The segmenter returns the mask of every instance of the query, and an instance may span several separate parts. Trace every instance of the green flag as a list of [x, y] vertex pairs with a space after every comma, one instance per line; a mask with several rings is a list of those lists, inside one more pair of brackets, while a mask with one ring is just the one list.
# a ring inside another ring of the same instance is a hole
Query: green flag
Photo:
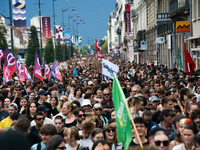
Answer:
[[182, 60], [181, 62], [181, 57], [180, 52], [178, 47], [177, 55], [178, 65], [180, 68], [181, 69], [183, 69]]
[[128, 114], [125, 104], [127, 104], [127, 102], [124, 94], [117, 77], [115, 73], [114, 74], [113, 88], [112, 96], [113, 94], [113, 99], [116, 117], [117, 133], [118, 141], [122, 143], [123, 143], [124, 147], [125, 150], [127, 150], [131, 141], [132, 141], [132, 137], [131, 124]]

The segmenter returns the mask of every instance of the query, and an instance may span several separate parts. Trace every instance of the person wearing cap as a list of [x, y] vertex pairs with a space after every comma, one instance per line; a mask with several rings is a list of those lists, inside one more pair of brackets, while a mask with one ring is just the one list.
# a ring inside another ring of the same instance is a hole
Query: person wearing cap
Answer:
[[0, 94], [0, 121], [1, 121], [7, 117], [9, 116], [9, 114], [7, 110], [3, 109], [4, 100], [4, 96]]
[[[53, 124], [53, 121], [49, 118], [47, 117], [49, 109], [44, 105], [39, 105], [37, 109], [37, 112], [41, 112], [44, 116], [44, 124]], [[36, 124], [35, 120], [32, 120], [31, 123], [31, 127], [36, 125]]]
[[93, 81], [88, 81], [88, 85], [91, 86], [95, 85], [94, 84]]
[[64, 87], [63, 84], [59, 83], [57, 86], [58, 90], [57, 94], [58, 100], [61, 96], [65, 95], [63, 96], [68, 96], [68, 93], [64, 91]]
[[157, 96], [153, 96], [149, 98], [149, 102], [155, 107], [157, 108], [158, 104], [159, 104], [159, 100]]
[[1, 121], [0, 124], [0, 128], [5, 128], [5, 129], [11, 126], [13, 122], [12, 121], [11, 117], [14, 113], [18, 111], [18, 105], [15, 103], [11, 103], [10, 105], [9, 103], [8, 113], [9, 111], [9, 116]]
[[160, 117], [161, 122], [157, 125], [153, 127], [153, 128], [157, 126], [163, 128], [166, 133], [169, 137], [170, 141], [174, 140], [176, 136], [176, 131], [175, 126], [171, 123], [173, 123], [173, 120], [176, 114], [176, 112], [174, 110], [167, 108], [165, 110], [164, 108], [161, 112]]
[[87, 112], [92, 108], [91, 101], [88, 99], [84, 99], [81, 106], [84, 110], [86, 112]]
[[[44, 90], [40, 90], [38, 93], [39, 100], [38, 101], [38, 105], [45, 105], [50, 111], [51, 107], [51, 104], [50, 104], [46, 102], [47, 98], [48, 92]], [[48, 116], [50, 115], [49, 113]]]
[[175, 146], [178, 145], [183, 144], [183, 131], [185, 126], [190, 125], [192, 124], [192, 120], [188, 118], [182, 118], [178, 123], [177, 134], [175, 140], [171, 141], [170, 144], [170, 150]]

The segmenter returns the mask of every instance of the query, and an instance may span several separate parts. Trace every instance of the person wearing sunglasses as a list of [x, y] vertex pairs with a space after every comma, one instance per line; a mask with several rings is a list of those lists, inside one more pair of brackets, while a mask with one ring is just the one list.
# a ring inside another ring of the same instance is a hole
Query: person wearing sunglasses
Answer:
[[168, 135], [163, 131], [157, 131], [152, 138], [152, 140], [150, 140], [150, 145], [154, 148], [158, 150], [169, 150], [169, 145], [170, 143]]
[[65, 141], [63, 137], [59, 135], [55, 135], [53, 136], [47, 141], [45, 150], [66, 150]]
[[198, 131], [194, 125], [187, 125], [189, 126], [185, 126], [183, 132], [183, 142], [185, 143], [176, 146], [172, 148], [174, 149], [171, 150], [191, 150], [193, 145], [193, 140], [194, 136], [198, 133]]
[[108, 119], [104, 116], [101, 115], [103, 108], [100, 103], [96, 103], [93, 107], [93, 111], [94, 110], [97, 117], [101, 120], [103, 124], [101, 125], [105, 126], [108, 121]]
[[35, 125], [31, 127], [30, 131], [36, 134], [37, 135], [39, 135], [39, 131], [42, 126], [44, 122], [44, 118], [45, 118], [43, 114], [44, 113], [38, 112], [34, 115], [34, 120], [36, 124]]
[[122, 146], [120, 145], [118, 145], [117, 140], [116, 129], [111, 125], [109, 124], [103, 127], [103, 133], [105, 141], [109, 143], [109, 145], [111, 148], [112, 149], [122, 149]]
[[73, 112], [73, 113], [76, 118], [76, 122], [77, 122], [76, 126], [79, 131], [81, 130], [82, 122], [85, 120], [86, 116], [84, 109], [80, 107], [76, 108]]

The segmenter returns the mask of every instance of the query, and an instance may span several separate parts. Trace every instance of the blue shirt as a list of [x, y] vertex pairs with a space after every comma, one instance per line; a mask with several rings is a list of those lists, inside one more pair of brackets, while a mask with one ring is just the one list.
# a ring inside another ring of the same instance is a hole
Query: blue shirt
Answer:
[[[38, 143], [37, 143], [33, 145], [30, 150], [37, 150]], [[41, 149], [39, 150], [45, 150], [46, 145], [42, 142], [41, 143]]]

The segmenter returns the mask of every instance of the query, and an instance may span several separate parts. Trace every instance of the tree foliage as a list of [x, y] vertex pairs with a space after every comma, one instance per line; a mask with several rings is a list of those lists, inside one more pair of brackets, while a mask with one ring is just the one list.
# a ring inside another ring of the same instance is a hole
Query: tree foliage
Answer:
[[31, 34], [31, 35], [28, 42], [28, 46], [26, 52], [25, 62], [27, 66], [34, 65], [35, 57], [35, 53], [37, 50], [38, 56], [39, 58], [40, 54], [39, 47], [39, 42], [37, 34], [37, 31], [35, 26], [31, 26], [30, 30]]
[[0, 26], [0, 48], [4, 50], [7, 50], [5, 49], [9, 47], [8, 46], [4, 33], [5, 32], [5, 28], [2, 26]]
[[82, 49], [82, 53], [83, 55], [88, 54], [88, 49], [89, 49], [88, 45], [84, 45]]
[[53, 41], [52, 38], [49, 38], [47, 41], [46, 45], [44, 49], [44, 58], [47, 64], [52, 63], [50, 62], [54, 62], [55, 53], [53, 45]]
[[60, 63], [62, 61], [63, 57], [63, 50], [62, 46], [60, 42], [58, 42], [56, 46], [56, 61], [57, 59]]
[[101, 47], [102, 49], [103, 54], [106, 54], [108, 51], [108, 45], [107, 40], [106, 40]]

